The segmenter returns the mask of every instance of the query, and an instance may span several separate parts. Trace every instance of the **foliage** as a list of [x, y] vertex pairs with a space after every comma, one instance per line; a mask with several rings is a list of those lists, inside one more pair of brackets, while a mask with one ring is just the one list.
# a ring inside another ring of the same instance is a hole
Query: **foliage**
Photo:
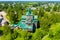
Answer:
[[51, 27], [49, 32], [49, 36], [54, 40], [58, 39], [59, 40], [60, 38], [60, 23], [58, 23], [51, 25]]
[[44, 33], [42, 29], [37, 29], [35, 33], [33, 35], [31, 40], [41, 40], [42, 39], [44, 35], [46, 35], [45, 31]]
[[[28, 32], [27, 30], [21, 30], [21, 29], [11, 29], [11, 27], [9, 25], [5, 25], [6, 26], [0, 27], [0, 40], [60, 40], [60, 5], [59, 5], [60, 3], [55, 3], [55, 2], [52, 2], [51, 5], [50, 2], [15, 2], [14, 4], [13, 2], [3, 2], [1, 3], [0, 1], [0, 11], [5, 11], [7, 14], [6, 17], [10, 21], [10, 24], [17, 24], [21, 20], [21, 17], [24, 14], [25, 15], [26, 10], [25, 10], [26, 8], [31, 7], [31, 8], [37, 8], [35, 10], [32, 10], [32, 11], [34, 15], [38, 15], [39, 26], [38, 26], [39, 28], [36, 29], [36, 31], [34, 33]], [[52, 4], [52, 3], [54, 3]], [[1, 36], [1, 35], [3, 35]], [[2, 3], [3, 3], [3, 4]], [[54, 5], [53, 5], [54, 4]]]

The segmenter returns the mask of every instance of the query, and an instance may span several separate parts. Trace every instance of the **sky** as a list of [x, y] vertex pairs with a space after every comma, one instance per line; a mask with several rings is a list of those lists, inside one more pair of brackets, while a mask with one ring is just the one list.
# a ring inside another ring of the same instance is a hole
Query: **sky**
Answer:
[[60, 1], [60, 0], [0, 0], [1, 1]]

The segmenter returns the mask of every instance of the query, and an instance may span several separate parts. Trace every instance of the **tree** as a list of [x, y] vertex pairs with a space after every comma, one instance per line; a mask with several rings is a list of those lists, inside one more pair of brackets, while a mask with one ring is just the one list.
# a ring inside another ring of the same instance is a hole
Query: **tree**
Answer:
[[50, 40], [52, 39], [48, 36], [50, 35], [47, 35], [43, 37], [42, 40]]
[[24, 40], [24, 38], [17, 37], [15, 40]]
[[51, 8], [48, 4], [48, 6], [45, 10], [49, 12], [51, 11]]
[[39, 15], [37, 15], [41, 17], [44, 16], [44, 12], [45, 14], [44, 9], [42, 6], [39, 10]]
[[18, 38], [23, 38], [25, 40], [29, 40], [32, 35], [31, 33], [26, 30], [25, 31], [23, 30], [18, 29], [17, 31], [18, 33]]
[[60, 23], [58, 23], [51, 25], [51, 27], [49, 33], [50, 38], [52, 38], [52, 40], [60, 40]]
[[0, 38], [0, 40], [12, 40], [11, 35], [9, 32], [7, 35], [2, 35]]
[[42, 40], [43, 36], [47, 34], [40, 28], [41, 29], [37, 29], [36, 32], [32, 35], [32, 39], [30, 40]]
[[11, 33], [11, 27], [7, 25], [3, 26], [1, 30], [2, 30], [4, 35], [8, 35], [6, 34]]

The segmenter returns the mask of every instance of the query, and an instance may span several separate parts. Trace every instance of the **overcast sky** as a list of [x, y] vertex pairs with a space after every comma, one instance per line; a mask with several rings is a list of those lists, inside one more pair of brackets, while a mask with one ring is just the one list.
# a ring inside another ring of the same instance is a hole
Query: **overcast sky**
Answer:
[[60, 1], [60, 0], [0, 0], [1, 1]]

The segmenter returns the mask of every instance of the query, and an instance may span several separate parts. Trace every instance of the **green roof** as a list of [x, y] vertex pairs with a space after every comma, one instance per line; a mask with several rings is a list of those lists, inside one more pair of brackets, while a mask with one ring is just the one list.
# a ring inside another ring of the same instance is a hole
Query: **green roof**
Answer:
[[22, 17], [22, 20], [26, 20], [26, 16], [24, 14]]
[[31, 9], [29, 8], [28, 7], [26, 14], [27, 15], [32, 15]]
[[38, 19], [38, 16], [36, 15], [35, 14], [34, 19]]
[[34, 15], [32, 13], [28, 12], [26, 12], [26, 15], [30, 16], [28, 15]]
[[37, 20], [33, 20], [33, 23], [39, 21]]
[[20, 21], [17, 25], [21, 27], [23, 28], [21, 29], [26, 29], [34, 27], [32, 25], [30, 26], [25, 25], [27, 24], [22, 23], [22, 21]]

